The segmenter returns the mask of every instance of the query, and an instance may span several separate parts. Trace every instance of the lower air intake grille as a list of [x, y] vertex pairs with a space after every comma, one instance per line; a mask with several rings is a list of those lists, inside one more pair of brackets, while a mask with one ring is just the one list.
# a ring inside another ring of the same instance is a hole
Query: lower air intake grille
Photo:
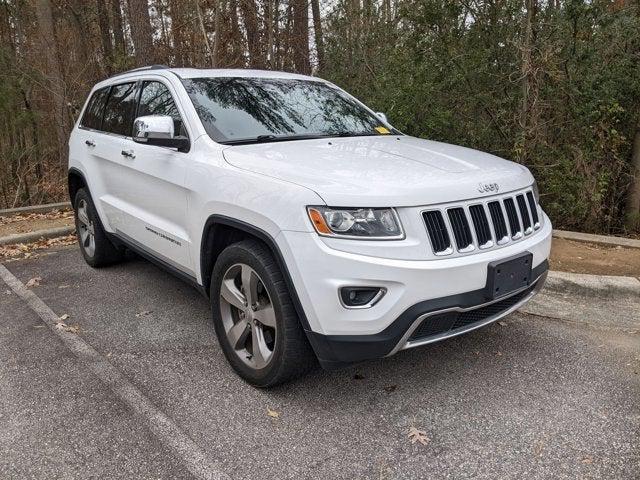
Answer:
[[500, 314], [511, 308], [532, 292], [536, 285], [534, 285], [512, 296], [494, 303], [472, 310], [460, 312], [452, 311], [427, 317], [411, 335], [409, 341], [421, 340], [433, 336], [455, 331], [459, 329], [468, 328], [487, 320]]
[[423, 213], [423, 215], [434, 253], [438, 254], [441, 253], [450, 252], [451, 247], [451, 243], [443, 217], [440, 211], [428, 211]]

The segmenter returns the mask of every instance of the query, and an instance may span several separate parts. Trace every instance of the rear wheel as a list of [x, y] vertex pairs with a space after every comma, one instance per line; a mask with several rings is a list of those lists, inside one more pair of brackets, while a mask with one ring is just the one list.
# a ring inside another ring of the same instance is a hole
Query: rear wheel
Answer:
[[230, 364], [239, 375], [251, 384], [261, 387], [270, 387], [296, 377], [307, 371], [315, 365], [315, 358], [302, 329], [281, 272], [268, 249], [259, 241], [247, 240], [229, 246], [220, 254], [213, 271], [211, 289], [211, 300], [214, 325], [219, 342]]
[[81, 251], [86, 262], [92, 267], [97, 268], [112, 264], [121, 261], [123, 257], [122, 252], [117, 249], [107, 237], [92, 200], [86, 189], [81, 189], [77, 192], [74, 203], [76, 231]]

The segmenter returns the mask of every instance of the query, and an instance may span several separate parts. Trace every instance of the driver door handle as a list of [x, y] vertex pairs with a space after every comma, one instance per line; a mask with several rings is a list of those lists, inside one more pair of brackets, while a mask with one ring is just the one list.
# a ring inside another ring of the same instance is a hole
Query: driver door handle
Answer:
[[132, 159], [136, 158], [135, 157], [133, 150], [122, 150], [121, 153], [122, 156]]

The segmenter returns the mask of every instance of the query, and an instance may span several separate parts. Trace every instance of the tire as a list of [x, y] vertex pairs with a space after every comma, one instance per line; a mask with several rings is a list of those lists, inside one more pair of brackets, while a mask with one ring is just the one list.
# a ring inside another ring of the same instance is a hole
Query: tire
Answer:
[[[237, 374], [253, 386], [267, 388], [293, 379], [311, 370], [318, 363], [302, 328], [280, 269], [267, 247], [257, 240], [245, 240], [229, 246], [220, 254], [213, 269], [210, 295], [213, 321], [219, 343], [228, 361]], [[246, 296], [245, 284], [248, 285], [249, 297]]]
[[107, 266], [122, 261], [123, 257], [123, 253], [114, 246], [108, 238], [96, 210], [88, 190], [82, 187], [77, 193], [74, 200], [75, 222], [79, 246], [86, 263], [95, 268]]

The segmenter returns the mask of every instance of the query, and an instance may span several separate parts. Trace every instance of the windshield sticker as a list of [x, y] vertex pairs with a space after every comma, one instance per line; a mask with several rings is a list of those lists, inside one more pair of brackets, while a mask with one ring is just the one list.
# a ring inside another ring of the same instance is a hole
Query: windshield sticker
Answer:
[[375, 129], [378, 133], [383, 134], [389, 134], [391, 133], [390, 130], [385, 127], [381, 126], [377, 126], [379, 127], [375, 127]]

